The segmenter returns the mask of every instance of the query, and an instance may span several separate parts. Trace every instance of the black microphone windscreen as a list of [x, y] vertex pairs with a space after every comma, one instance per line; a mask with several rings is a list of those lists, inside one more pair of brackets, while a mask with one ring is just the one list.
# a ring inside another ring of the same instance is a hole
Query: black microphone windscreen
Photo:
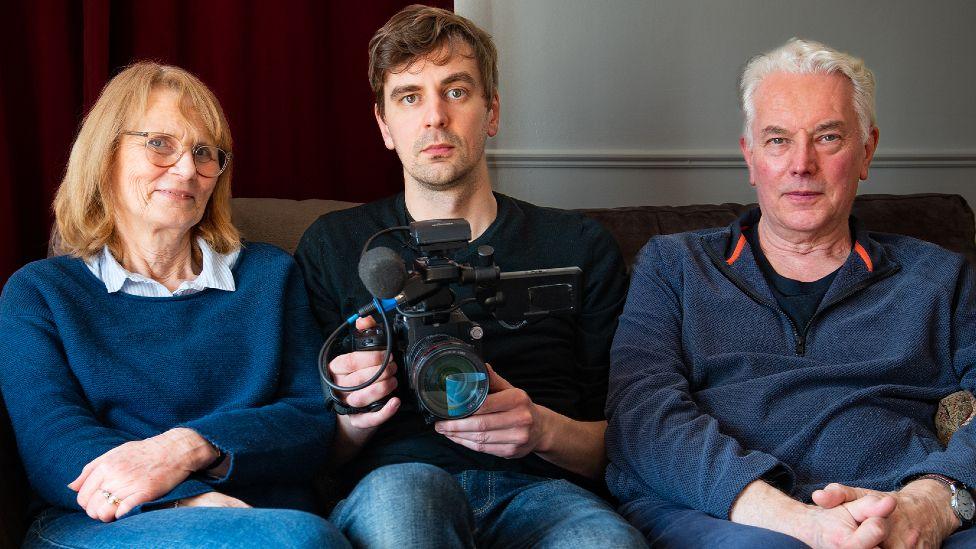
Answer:
[[382, 299], [388, 299], [397, 295], [403, 288], [407, 277], [405, 265], [401, 257], [392, 249], [385, 247], [377, 247], [367, 250], [361, 257], [358, 268], [360, 278], [367, 290], [375, 297]]

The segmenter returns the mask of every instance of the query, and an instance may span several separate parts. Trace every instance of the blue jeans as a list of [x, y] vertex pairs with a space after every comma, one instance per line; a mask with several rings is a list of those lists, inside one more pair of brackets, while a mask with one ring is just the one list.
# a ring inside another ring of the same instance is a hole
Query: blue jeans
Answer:
[[330, 518], [355, 547], [378, 548], [477, 547], [481, 548], [552, 547], [566, 548], [581, 547], [617, 548], [646, 547], [643, 537], [599, 497], [567, 481], [499, 471], [467, 471], [452, 475], [435, 466], [417, 463], [405, 463], [378, 468], [360, 481], [350, 495], [336, 506]]
[[189, 507], [185, 508], [155, 510], [126, 517], [106, 524], [93, 519], [84, 513], [55, 508], [42, 512], [32, 525], [24, 541], [24, 548], [91, 548], [114, 547], [261, 548], [349, 548], [349, 543], [333, 525], [314, 514], [288, 509], [259, 509]]
[[[795, 538], [766, 529], [733, 523], [729, 521], [713, 517], [703, 512], [686, 508], [652, 497], [635, 500], [620, 507], [620, 512], [645, 535], [653, 547], [703, 549], [717, 547], [732, 549], [750, 549], [758, 547], [765, 549], [804, 549], [808, 546]], [[976, 547], [976, 528], [955, 533], [943, 542], [943, 549], [958, 549]]]

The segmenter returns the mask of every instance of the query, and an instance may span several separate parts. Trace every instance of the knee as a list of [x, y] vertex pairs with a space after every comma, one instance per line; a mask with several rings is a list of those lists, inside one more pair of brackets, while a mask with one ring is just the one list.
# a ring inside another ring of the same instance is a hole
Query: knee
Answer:
[[466, 500], [463, 490], [451, 475], [442, 469], [428, 464], [418, 463], [408, 463], [384, 466], [375, 470], [361, 480], [347, 499], [357, 506], [383, 507], [396, 510], [400, 513], [422, 502], [424, 508], [434, 508], [449, 509], [464, 505]]
[[607, 521], [599, 525], [599, 529], [576, 525], [567, 528], [555, 535], [547, 536], [546, 542], [536, 545], [541, 548], [550, 547], [554, 548], [571, 546], [586, 547], [598, 547], [610, 549], [639, 549], [648, 547], [645, 537], [634, 527], [622, 520], [618, 522]]
[[343, 534], [331, 523], [316, 515], [302, 511], [288, 510], [260, 510], [252, 515], [252, 520], [239, 522], [239, 529], [235, 534], [239, 539], [248, 541], [244, 545], [294, 548], [298, 549], [327, 547], [332, 548], [349, 548], [350, 544]]
[[625, 504], [619, 509], [620, 513], [644, 535], [653, 547], [672, 548], [702, 548], [719, 547], [733, 549], [751, 549], [757, 547], [773, 549], [808, 549], [807, 545], [795, 538], [771, 530], [734, 523], [730, 521], [713, 517], [702, 512], [669, 503], [655, 497], [639, 499]]
[[589, 547], [600, 547], [620, 549], [643, 548], [647, 547], [646, 537], [636, 528], [610, 508], [592, 508], [585, 513], [577, 512], [571, 520], [561, 521], [554, 530], [545, 539], [545, 543], [538, 545], [542, 547], [564, 547], [568, 546]]
[[350, 544], [335, 526], [314, 514], [292, 509], [189, 507], [141, 513], [115, 522], [105, 524], [91, 520], [83, 513], [62, 513], [47, 524], [40, 524], [41, 520], [50, 518], [50, 514], [43, 515], [35, 525], [34, 534], [24, 541], [27, 547], [73, 547], [158, 546], [167, 545], [185, 547], [273, 547], [302, 549], [327, 547], [348, 548]]
[[[299, 511], [286, 514], [284, 521], [286, 525], [284, 529], [288, 532], [289, 539], [285, 540], [295, 547], [319, 548], [324, 547], [334, 548], [351, 547], [345, 536], [330, 522], [316, 515]], [[284, 547], [284, 544], [277, 543], [269, 545], [269, 547]]]
[[385, 466], [374, 471], [360, 481], [348, 498], [340, 502], [333, 511], [331, 519], [356, 547], [378, 547], [471, 546], [462, 540], [469, 539], [473, 521], [465, 493], [451, 475], [439, 468], [426, 464], [411, 463]]
[[565, 480], [551, 480], [539, 484], [540, 489], [532, 494], [533, 504], [539, 511], [538, 524], [548, 524], [541, 528], [536, 546], [548, 548], [568, 547], [642, 548], [647, 546], [644, 536], [603, 500], [594, 494]]
[[762, 547], [772, 549], [809, 549], [808, 545], [797, 539], [781, 533], [766, 529], [755, 527], [731, 532], [721, 538], [721, 546], [733, 549], [751, 549], [757, 547]]

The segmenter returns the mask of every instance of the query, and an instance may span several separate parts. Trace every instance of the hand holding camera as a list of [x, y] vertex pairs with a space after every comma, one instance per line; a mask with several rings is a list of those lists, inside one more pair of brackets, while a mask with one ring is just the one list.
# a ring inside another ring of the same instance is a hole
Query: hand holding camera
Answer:
[[[337, 397], [345, 404], [353, 408], [365, 408], [376, 402], [381, 402], [382, 406], [371, 412], [348, 414], [346, 418], [350, 425], [358, 429], [371, 429], [377, 427], [394, 415], [399, 408], [400, 400], [396, 397], [387, 398], [397, 388], [398, 382], [396, 378], [397, 364], [391, 359], [384, 371], [375, 382], [360, 390], [347, 393], [337, 393]], [[370, 379], [383, 365], [384, 351], [359, 350], [337, 356], [327, 365], [336, 384], [346, 386], [354, 386]], [[359, 332], [375, 328], [376, 322], [372, 317], [357, 319], [355, 326]]]
[[513, 386], [486, 364], [489, 377], [490, 393], [480, 408], [471, 416], [461, 419], [439, 421], [435, 423], [435, 430], [454, 442], [473, 450], [509, 459], [522, 457], [534, 451], [542, 450], [544, 434], [550, 431], [545, 424], [549, 416], [548, 409], [535, 405], [526, 392]]

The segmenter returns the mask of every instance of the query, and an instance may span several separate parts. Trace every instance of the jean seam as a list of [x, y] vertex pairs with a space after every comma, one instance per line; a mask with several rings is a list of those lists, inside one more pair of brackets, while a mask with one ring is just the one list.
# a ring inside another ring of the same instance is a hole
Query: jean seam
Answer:
[[69, 545], [65, 545], [47, 537], [44, 533], [44, 528], [43, 521], [47, 518], [42, 515], [34, 522], [31, 529], [35, 531], [37, 538], [50, 545], [65, 549], [83, 549], [82, 546]]
[[[338, 525], [344, 522], [344, 513], [346, 505], [345, 504], [348, 498], [343, 498], [335, 504], [328, 517], [322, 517], [333, 522]], [[331, 519], [334, 517], [334, 521]]]
[[486, 499], [485, 504], [477, 509], [473, 510], [473, 514], [478, 515], [490, 507], [493, 503], [493, 490], [494, 472], [487, 472], [488, 478], [488, 486], [487, 495]]
[[39, 532], [38, 533], [37, 537], [47, 543], [55, 547], [66, 549], [83, 549], [83, 546], [69, 545], [65, 545], [57, 542], [51, 539], [46, 537]]

